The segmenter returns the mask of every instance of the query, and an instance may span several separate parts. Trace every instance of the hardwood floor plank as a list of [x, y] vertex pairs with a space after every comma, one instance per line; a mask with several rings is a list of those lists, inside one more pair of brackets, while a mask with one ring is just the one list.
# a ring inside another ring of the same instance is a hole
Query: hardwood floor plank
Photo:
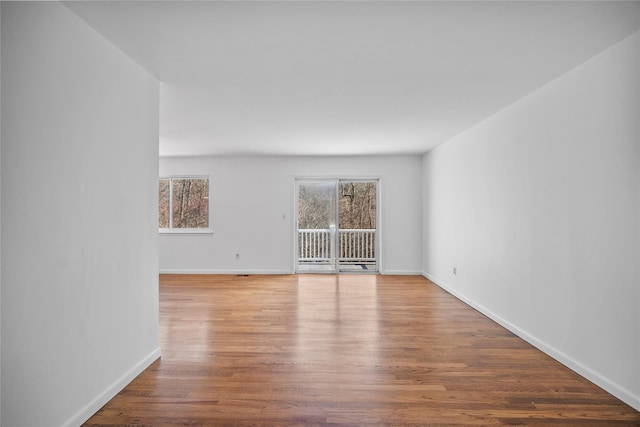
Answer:
[[327, 426], [440, 425], [640, 425], [640, 413], [611, 396], [420, 276], [332, 275], [227, 276], [205, 275], [162, 275], [160, 282], [160, 343], [163, 358], [152, 365], [87, 422], [85, 426], [110, 425], [229, 425]]

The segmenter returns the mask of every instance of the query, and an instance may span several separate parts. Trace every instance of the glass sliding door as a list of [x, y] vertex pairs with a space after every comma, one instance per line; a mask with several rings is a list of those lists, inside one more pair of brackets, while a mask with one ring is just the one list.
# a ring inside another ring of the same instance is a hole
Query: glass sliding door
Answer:
[[326, 180], [296, 180], [297, 237], [296, 248], [297, 272], [378, 272], [378, 180], [344, 179]]
[[378, 268], [377, 263], [377, 180], [340, 180], [338, 185], [339, 209], [339, 227], [337, 247], [339, 267], [340, 271], [360, 272], [371, 271], [376, 272]]
[[298, 180], [296, 184], [297, 202], [297, 271], [302, 272], [338, 272], [338, 265], [336, 257], [337, 201], [337, 180], [321, 180], [317, 181], [305, 180]]

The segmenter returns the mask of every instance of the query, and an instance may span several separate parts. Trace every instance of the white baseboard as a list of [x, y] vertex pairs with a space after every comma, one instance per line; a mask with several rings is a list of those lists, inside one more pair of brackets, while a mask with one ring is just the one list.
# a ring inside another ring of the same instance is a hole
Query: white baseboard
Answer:
[[380, 272], [383, 275], [415, 275], [419, 276], [423, 273], [419, 271], [405, 270], [384, 270]]
[[187, 269], [162, 269], [158, 272], [161, 274], [201, 274], [224, 275], [281, 275], [294, 274], [294, 272], [290, 270], [209, 270]]
[[[295, 274], [295, 271], [287, 270], [226, 270], [222, 269], [218, 270], [201, 269], [203, 270], [195, 269], [162, 269], [158, 272], [161, 274], [201, 274], [224, 275], [284, 275]], [[384, 270], [379, 273], [385, 275], [415, 275], [419, 276], [424, 274], [420, 271], [408, 270]]]
[[85, 422], [114, 397], [141, 373], [161, 356], [159, 347], [143, 359], [105, 390], [90, 402], [66, 422], [62, 425], [65, 427], [73, 427], [82, 425]]
[[570, 356], [525, 331], [470, 299], [448, 286], [445, 282], [430, 274], [423, 272], [423, 276], [458, 299], [491, 319], [538, 349], [598, 386], [640, 412], [640, 396], [634, 394], [630, 391], [579, 362]]

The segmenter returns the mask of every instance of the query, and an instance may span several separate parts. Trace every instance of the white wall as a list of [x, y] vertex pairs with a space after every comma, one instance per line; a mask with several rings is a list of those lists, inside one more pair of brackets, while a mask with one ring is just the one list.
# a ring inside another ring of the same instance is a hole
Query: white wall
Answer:
[[[294, 271], [294, 177], [381, 177], [382, 271], [387, 274], [419, 273], [421, 269], [421, 158], [417, 156], [395, 157], [325, 157], [317, 158], [295, 157], [242, 157], [160, 158], [160, 171], [162, 175], [202, 174], [210, 176], [210, 187], [213, 235], [160, 235], [160, 272], [259, 273], [290, 273]], [[234, 258], [234, 253], [241, 253], [239, 261]]]
[[79, 425], [158, 356], [157, 218], [158, 130], [158, 83], [58, 2], [2, 2], [2, 262], [2, 421], [4, 426], [44, 426]]
[[[2, 239], [1, 236], [1, 205], [2, 207], [1, 198], [1, 155], [2, 151], [1, 126], [2, 121], [1, 119], [2, 115], [1, 110], [1, 101], [0, 104], [0, 243]], [[0, 368], [1, 366], [1, 344], [2, 340], [1, 335], [1, 320], [2, 316], [1, 311], [1, 296], [2, 292], [1, 277], [2, 277], [1, 270], [2, 261], [1, 248], [1, 243], [0, 246]], [[2, 425], [1, 408], [1, 390], [0, 393], [0, 426]], [[0, 9], [0, 47], [1, 45], [1, 20], [1, 6]], [[2, 66], [1, 55], [0, 56], [0, 82], [2, 81], [1, 76], [1, 70]], [[1, 375], [1, 367], [0, 370], [0, 385], [2, 384]], [[0, 100], [1, 98], [1, 83], [0, 85]]]
[[[639, 195], [640, 95], [639, 36], [635, 34], [497, 114], [423, 156], [423, 270], [428, 277], [640, 410], [640, 350]], [[459, 274], [451, 274], [455, 265]]]

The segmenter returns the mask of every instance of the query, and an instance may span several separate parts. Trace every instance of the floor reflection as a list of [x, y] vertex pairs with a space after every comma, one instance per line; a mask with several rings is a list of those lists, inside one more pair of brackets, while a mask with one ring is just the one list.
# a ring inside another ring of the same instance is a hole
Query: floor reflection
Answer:
[[327, 361], [332, 367], [341, 366], [346, 372], [355, 368], [374, 368], [378, 363], [379, 357], [378, 350], [380, 335], [377, 276], [373, 275], [299, 275], [297, 284], [296, 353], [301, 366], [310, 371], [322, 371], [322, 365]]

